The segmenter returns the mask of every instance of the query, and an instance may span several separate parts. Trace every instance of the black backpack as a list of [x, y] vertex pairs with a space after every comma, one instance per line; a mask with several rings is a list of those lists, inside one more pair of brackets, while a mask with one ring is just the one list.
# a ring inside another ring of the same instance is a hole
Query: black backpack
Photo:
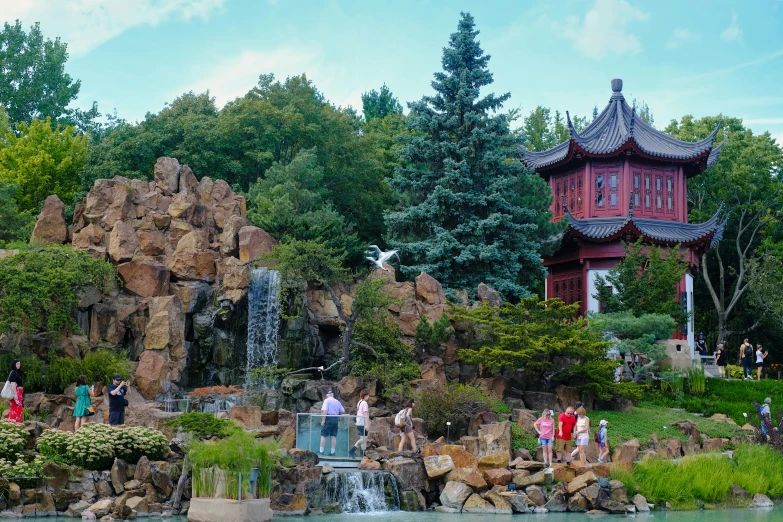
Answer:
[[744, 351], [745, 358], [746, 357], [752, 357], [753, 351], [752, 346], [746, 345]]

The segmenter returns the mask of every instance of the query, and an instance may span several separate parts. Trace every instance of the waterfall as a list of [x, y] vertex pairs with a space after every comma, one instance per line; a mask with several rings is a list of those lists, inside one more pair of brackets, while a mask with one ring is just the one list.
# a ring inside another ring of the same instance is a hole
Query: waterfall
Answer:
[[390, 472], [353, 470], [347, 471], [337, 470], [326, 477], [325, 494], [327, 502], [334, 502], [338, 503], [343, 513], [375, 513], [399, 510], [399, 494], [394, 476]]
[[276, 367], [278, 361], [277, 354], [277, 349], [280, 321], [280, 277], [277, 271], [264, 268], [260, 268], [251, 270], [251, 277], [248, 295], [248, 323], [246, 379], [249, 375], [251, 370], [267, 366]]

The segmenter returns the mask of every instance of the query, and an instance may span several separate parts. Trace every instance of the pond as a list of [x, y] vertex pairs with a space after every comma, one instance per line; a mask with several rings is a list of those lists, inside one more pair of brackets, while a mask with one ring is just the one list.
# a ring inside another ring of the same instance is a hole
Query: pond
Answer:
[[275, 517], [275, 520], [283, 520], [287, 522], [362, 522], [374, 519], [385, 522], [522, 522], [526, 521], [535, 522], [611, 522], [631, 519], [636, 522], [783, 522], [783, 507], [765, 509], [736, 509], [726, 510], [654, 512], [649, 514], [588, 516], [582, 513], [554, 513], [535, 515], [526, 515], [522, 514], [510, 515], [443, 514], [430, 511], [422, 513], [398, 512], [390, 512], [370, 514], [343, 514], [312, 517]]

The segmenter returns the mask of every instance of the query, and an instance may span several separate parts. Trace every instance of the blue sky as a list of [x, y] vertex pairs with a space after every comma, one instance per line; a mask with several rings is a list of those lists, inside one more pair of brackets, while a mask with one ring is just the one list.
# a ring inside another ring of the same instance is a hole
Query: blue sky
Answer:
[[630, 0], [544, 1], [412, 1], [160, 0], [0, 0], [0, 21], [19, 19], [27, 26], [39, 20], [46, 37], [61, 36], [69, 45], [68, 73], [84, 82], [77, 104], [86, 107], [95, 99], [104, 113], [116, 109], [121, 117], [138, 121], [148, 111], [156, 112], [182, 92], [210, 90], [220, 105], [252, 88], [259, 74], [273, 72], [278, 78], [305, 72], [333, 104], [360, 107], [360, 94], [386, 83], [404, 104], [431, 92], [432, 73], [440, 69], [441, 50], [456, 27], [460, 10], [470, 11], [476, 20], [483, 49], [492, 56], [490, 66], [496, 80], [491, 90], [513, 94], [507, 107], [521, 106], [525, 113], [539, 104], [581, 115], [607, 103], [611, 78], [623, 78], [625, 97], [645, 100], [652, 109], [658, 128], [686, 113], [702, 116], [720, 113], [741, 117], [755, 132], [769, 131], [783, 144], [783, 0], [731, 1], [727, 0], [649, 1]]

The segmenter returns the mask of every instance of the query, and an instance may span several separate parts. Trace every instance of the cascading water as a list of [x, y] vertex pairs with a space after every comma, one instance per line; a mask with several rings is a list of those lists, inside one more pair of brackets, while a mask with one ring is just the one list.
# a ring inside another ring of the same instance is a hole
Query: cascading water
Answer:
[[251, 271], [251, 277], [248, 295], [248, 322], [246, 378], [250, 376], [251, 370], [268, 366], [275, 367], [278, 362], [277, 348], [280, 323], [280, 277], [277, 271], [264, 268], [259, 268]]
[[343, 513], [374, 513], [399, 510], [400, 503], [396, 480], [391, 473], [382, 471], [371, 471], [353, 470], [348, 471], [338, 470], [326, 476], [324, 485], [326, 501], [338, 503]]

